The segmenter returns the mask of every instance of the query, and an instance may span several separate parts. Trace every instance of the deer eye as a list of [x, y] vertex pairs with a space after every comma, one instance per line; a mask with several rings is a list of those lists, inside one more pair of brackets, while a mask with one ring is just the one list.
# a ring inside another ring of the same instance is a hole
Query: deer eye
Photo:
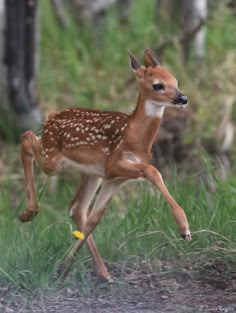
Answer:
[[152, 85], [152, 86], [155, 91], [158, 91], [166, 89], [165, 88], [163, 84], [159, 83], [155, 84]]

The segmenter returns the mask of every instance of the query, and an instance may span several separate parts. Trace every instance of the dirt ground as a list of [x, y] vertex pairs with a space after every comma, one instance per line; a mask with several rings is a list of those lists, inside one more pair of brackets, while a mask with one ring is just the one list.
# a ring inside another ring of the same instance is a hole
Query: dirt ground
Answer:
[[6, 286], [0, 284], [0, 313], [52, 313], [56, 312], [65, 313], [154, 313], [220, 312], [236, 312], [236, 273], [222, 264], [207, 264], [200, 270], [182, 268], [174, 267], [169, 263], [162, 267], [162, 271], [156, 272], [148, 265], [137, 266], [136, 268], [126, 268], [117, 265], [113, 267], [111, 271], [116, 280], [115, 284], [108, 284], [100, 281], [91, 276], [90, 282], [90, 286], [86, 291], [80, 292], [79, 281], [77, 287], [68, 287], [58, 292], [52, 292], [45, 294], [39, 292], [34, 296], [27, 297], [26, 294]]

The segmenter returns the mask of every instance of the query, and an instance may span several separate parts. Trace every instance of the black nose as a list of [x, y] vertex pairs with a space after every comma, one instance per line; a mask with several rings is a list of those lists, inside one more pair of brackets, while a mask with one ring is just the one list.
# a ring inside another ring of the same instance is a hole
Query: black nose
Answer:
[[180, 95], [179, 98], [179, 102], [184, 105], [187, 104], [188, 100], [187, 96], [183, 95]]

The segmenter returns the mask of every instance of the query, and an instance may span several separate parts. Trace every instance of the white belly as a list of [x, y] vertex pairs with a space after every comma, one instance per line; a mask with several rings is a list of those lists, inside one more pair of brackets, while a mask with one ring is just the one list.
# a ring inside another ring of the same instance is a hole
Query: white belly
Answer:
[[71, 168], [76, 169], [81, 172], [88, 174], [93, 175], [104, 177], [105, 175], [105, 171], [103, 166], [99, 164], [87, 165], [81, 164], [77, 162], [71, 160], [67, 158], [65, 158], [63, 163], [63, 167], [67, 169], [67, 168]]

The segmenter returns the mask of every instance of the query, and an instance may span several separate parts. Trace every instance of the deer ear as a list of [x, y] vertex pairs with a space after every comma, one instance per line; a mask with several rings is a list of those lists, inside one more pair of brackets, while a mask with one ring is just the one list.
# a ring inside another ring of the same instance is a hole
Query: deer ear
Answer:
[[139, 62], [135, 56], [133, 55], [132, 54], [129, 50], [127, 50], [128, 52], [130, 64], [131, 69], [136, 72], [141, 66]]
[[160, 63], [157, 56], [156, 55], [150, 48], [146, 48], [148, 49], [145, 49], [144, 54], [144, 62], [146, 67], [153, 67], [160, 66]]

